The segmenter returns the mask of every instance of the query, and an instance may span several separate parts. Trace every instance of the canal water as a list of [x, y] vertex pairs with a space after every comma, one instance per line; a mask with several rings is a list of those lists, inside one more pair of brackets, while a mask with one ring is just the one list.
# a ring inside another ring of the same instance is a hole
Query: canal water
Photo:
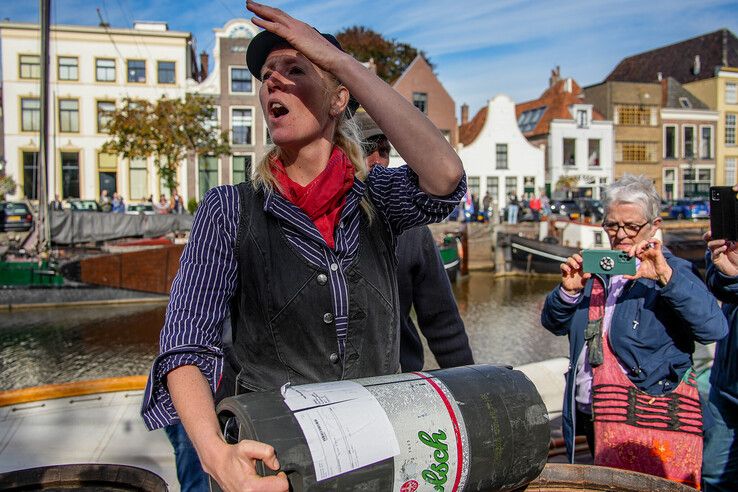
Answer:
[[[157, 352], [159, 333], [166, 309], [164, 305], [148, 305], [136, 306], [73, 308], [8, 312], [0, 313], [0, 391], [41, 385], [119, 376], [146, 374]], [[545, 296], [556, 284], [556, 280], [525, 278], [495, 279], [491, 273], [475, 272], [454, 284], [454, 291], [470, 340], [476, 362], [519, 365], [568, 354], [566, 337], [555, 337], [540, 327], [539, 316]], [[429, 353], [426, 358], [426, 369], [438, 367]]]

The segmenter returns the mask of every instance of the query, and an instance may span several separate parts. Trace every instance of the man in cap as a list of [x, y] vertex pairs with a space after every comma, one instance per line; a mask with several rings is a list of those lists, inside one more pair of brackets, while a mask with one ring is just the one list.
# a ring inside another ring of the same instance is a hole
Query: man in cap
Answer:
[[[401, 338], [400, 343], [400, 363], [403, 372], [423, 370], [424, 354], [421, 339], [410, 315], [411, 306], [415, 308], [419, 328], [441, 368], [474, 364], [468, 338], [452, 292], [450, 283], [431, 232], [427, 226], [421, 226], [406, 231], [397, 238], [398, 286], [400, 305]], [[364, 141], [364, 155], [369, 168], [378, 165], [385, 167], [389, 166], [390, 142], [373, 120], [362, 110], [354, 115]]]

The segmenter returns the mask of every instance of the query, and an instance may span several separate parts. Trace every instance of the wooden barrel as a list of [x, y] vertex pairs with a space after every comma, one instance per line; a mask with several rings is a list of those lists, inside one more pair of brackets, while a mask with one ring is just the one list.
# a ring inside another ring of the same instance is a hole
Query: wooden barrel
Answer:
[[625, 492], [695, 492], [695, 489], [680, 483], [641, 473], [599, 466], [587, 465], [576, 465], [548, 463], [538, 477], [526, 487], [519, 490], [531, 492], [543, 491], [550, 492], [577, 491], [611, 491], [615, 490]]
[[167, 492], [168, 488], [166, 483], [162, 478], [150, 471], [144, 469], [131, 466], [111, 464], [96, 464], [76, 464], [48, 466], [0, 473], [0, 491], [64, 490], [101, 491], [120, 491]]

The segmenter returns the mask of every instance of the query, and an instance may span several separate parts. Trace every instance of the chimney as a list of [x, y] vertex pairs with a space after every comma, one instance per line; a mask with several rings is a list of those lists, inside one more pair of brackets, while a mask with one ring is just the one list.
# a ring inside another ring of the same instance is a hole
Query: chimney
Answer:
[[469, 106], [465, 103], [461, 105], [461, 124], [463, 125], [467, 123], [468, 121], [469, 110]]
[[200, 66], [201, 64], [200, 73], [200, 81], [206, 80], [208, 73], [209, 55], [203, 50], [200, 54]]
[[549, 79], [549, 87], [553, 87], [560, 79], [560, 66], [556, 66], [555, 69], [551, 70], [551, 75]]

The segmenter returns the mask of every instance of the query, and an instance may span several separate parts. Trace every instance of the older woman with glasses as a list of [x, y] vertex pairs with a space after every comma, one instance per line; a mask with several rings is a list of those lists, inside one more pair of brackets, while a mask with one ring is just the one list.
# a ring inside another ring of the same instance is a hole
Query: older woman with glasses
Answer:
[[596, 464], [643, 472], [672, 479], [697, 487], [700, 482], [701, 446], [701, 410], [692, 370], [692, 356], [695, 341], [705, 343], [724, 338], [728, 327], [717, 304], [690, 263], [671, 254], [655, 236], [661, 224], [659, 216], [660, 199], [650, 180], [642, 176], [626, 175], [611, 184], [606, 193], [604, 227], [612, 248], [636, 257], [636, 275], [603, 275], [584, 272], [582, 255], [574, 254], [561, 264], [561, 283], [547, 297], [541, 316], [543, 326], [556, 335], [568, 335], [570, 342], [570, 361], [563, 408], [563, 431], [570, 462], [574, 462], [574, 434], [585, 434]]

